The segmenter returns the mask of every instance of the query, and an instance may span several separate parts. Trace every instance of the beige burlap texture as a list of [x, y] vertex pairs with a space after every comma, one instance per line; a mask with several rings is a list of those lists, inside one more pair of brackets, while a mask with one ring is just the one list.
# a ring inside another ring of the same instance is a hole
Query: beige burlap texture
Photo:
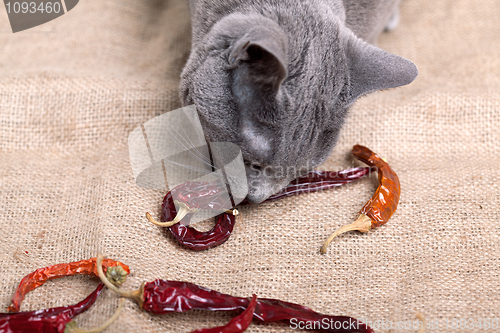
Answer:
[[[348, 153], [355, 143], [366, 145], [387, 159], [400, 176], [402, 192], [399, 208], [389, 223], [366, 234], [354, 232], [337, 237], [325, 256], [319, 253], [320, 244], [337, 228], [353, 221], [376, 187], [376, 179], [371, 177], [341, 188], [241, 209], [233, 235], [223, 246], [195, 253], [179, 246], [173, 238], [143, 218], [147, 210], [158, 216], [165, 191], [140, 189], [134, 182], [128, 154], [127, 135], [143, 122], [180, 106], [177, 94], [179, 75], [190, 49], [190, 29], [187, 5], [181, 0], [87, 0], [53, 22], [12, 35], [4, 7], [0, 5], [0, 306], [4, 312], [20, 279], [36, 268], [93, 257], [99, 252], [130, 265], [132, 272], [123, 289], [137, 289], [142, 282], [158, 278], [188, 281], [237, 296], [271, 297], [302, 304], [320, 312], [364, 318], [379, 327], [384, 320], [393, 322], [393, 329], [378, 328], [376, 332], [417, 332], [395, 326], [398, 321], [414, 321], [418, 311], [435, 326], [427, 332], [500, 332], [500, 321], [497, 329], [486, 329], [480, 319], [500, 317], [499, 277], [500, 237], [500, 145], [500, 3], [495, 0], [409, 0], [402, 3], [400, 27], [380, 37], [379, 46], [416, 62], [421, 74], [412, 85], [363, 97], [351, 110], [339, 142], [323, 168], [334, 170], [356, 165]], [[220, 325], [228, 321], [232, 314], [214, 314], [201, 311], [155, 316], [141, 310], [129, 300], [122, 316], [107, 332], [189, 332], [196, 328]], [[96, 278], [75, 277], [51, 281], [28, 295], [21, 310], [30, 310], [76, 303], [97, 286]], [[76, 318], [83, 329], [98, 326], [116, 310], [118, 297], [107, 290], [90, 311]], [[247, 332], [294, 332], [285, 323], [265, 324], [253, 323]], [[455, 319], [474, 319], [475, 329], [463, 329]]]

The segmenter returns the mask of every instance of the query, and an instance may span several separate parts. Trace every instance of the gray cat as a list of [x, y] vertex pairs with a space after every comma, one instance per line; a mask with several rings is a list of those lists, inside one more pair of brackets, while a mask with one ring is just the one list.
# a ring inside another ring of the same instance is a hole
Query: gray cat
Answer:
[[384, 28], [394, 28], [398, 19], [398, 0], [189, 0], [192, 19], [192, 51], [181, 76], [180, 94], [183, 105], [195, 104], [208, 141], [230, 141], [240, 146], [245, 162], [249, 188], [247, 199], [254, 203], [259, 203], [294, 179], [322, 163], [327, 158], [336, 142], [348, 108], [362, 95], [378, 90], [406, 85], [413, 81], [418, 73], [416, 66], [410, 61], [382, 50], [373, 45]]

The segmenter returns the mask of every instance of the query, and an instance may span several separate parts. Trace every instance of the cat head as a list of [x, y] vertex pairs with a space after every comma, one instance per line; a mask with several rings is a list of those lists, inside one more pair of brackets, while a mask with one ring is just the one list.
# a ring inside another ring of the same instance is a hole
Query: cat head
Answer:
[[276, 21], [257, 14], [231, 14], [215, 24], [207, 35], [194, 46], [181, 78], [181, 99], [184, 105], [195, 104], [208, 142], [227, 141], [235, 143], [241, 148], [246, 168], [249, 192], [247, 198], [251, 202], [258, 203], [288, 184], [291, 180], [313, 169], [327, 158], [336, 142], [348, 108], [361, 96], [374, 91], [404, 85], [413, 81], [418, 73], [416, 66], [410, 61], [382, 50], [367, 43], [358, 38], [340, 23], [297, 27], [286, 23], [278, 25]]

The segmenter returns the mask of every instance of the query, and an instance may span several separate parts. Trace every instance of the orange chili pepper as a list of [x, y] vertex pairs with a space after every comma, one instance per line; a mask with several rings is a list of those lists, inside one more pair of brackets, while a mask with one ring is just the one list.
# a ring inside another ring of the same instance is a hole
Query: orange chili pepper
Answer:
[[361, 145], [357, 145], [353, 147], [352, 153], [356, 158], [372, 167], [376, 167], [378, 171], [379, 186], [373, 196], [360, 211], [358, 217], [354, 223], [344, 226], [331, 235], [326, 241], [321, 248], [321, 253], [326, 253], [329, 243], [338, 235], [348, 231], [355, 230], [363, 232], [367, 232], [372, 229], [385, 224], [396, 211], [400, 196], [400, 183], [397, 175], [383, 159], [369, 149]]
[[[12, 303], [7, 310], [11, 312], [16, 312], [20, 311], [20, 305], [27, 293], [41, 286], [49, 280], [55, 279], [68, 276], [83, 275], [99, 276], [98, 275], [96, 263], [96, 257], [75, 262], [58, 264], [38, 269], [24, 277], [21, 281], [12, 298]], [[108, 267], [121, 266], [128, 275], [131, 272], [128, 266], [120, 262], [109, 259], [105, 259], [103, 262], [103, 266], [106, 273]], [[119, 285], [125, 281], [126, 276], [125, 274], [121, 276], [111, 276], [115, 285]]]

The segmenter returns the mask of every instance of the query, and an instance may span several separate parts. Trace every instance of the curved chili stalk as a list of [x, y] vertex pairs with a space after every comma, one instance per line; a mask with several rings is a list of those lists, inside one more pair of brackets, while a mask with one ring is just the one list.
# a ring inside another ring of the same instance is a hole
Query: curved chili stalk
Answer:
[[139, 290], [133, 291], [124, 291], [119, 289], [109, 281], [103, 271], [102, 267], [102, 263], [104, 258], [102, 254], [98, 254], [97, 259], [97, 268], [98, 276], [104, 285], [121, 296], [132, 299], [138, 303], [142, 307], [143, 302], [144, 286], [144, 282], [141, 286]]
[[74, 321], [69, 322], [66, 326], [64, 333], [99, 333], [103, 331], [109, 327], [119, 316], [124, 307], [125, 300], [123, 297], [120, 301], [119, 307], [118, 308], [113, 315], [113, 316], [108, 319], [104, 324], [97, 328], [89, 330], [86, 330], [78, 328], [76, 322]]
[[189, 207], [185, 204], [181, 202], [175, 201], [175, 203], [179, 208], [179, 210], [173, 220], [164, 222], [160, 222], [153, 219], [149, 212], [146, 213], [146, 217], [148, 221], [158, 226], [163, 227], [169, 227], [175, 224], [180, 222], [184, 217], [190, 213], [194, 213], [199, 210], [198, 209]]
[[[148, 221], [160, 227], [170, 227], [178, 223], [185, 217], [190, 213], [194, 213], [198, 211], [200, 209], [194, 209], [190, 208], [182, 202], [177, 202], [176, 200], [176, 204], [180, 207], [179, 210], [176, 215], [172, 221], [161, 222], [154, 219], [149, 212], [146, 212], [146, 217]], [[239, 215], [239, 211], [235, 209], [231, 209], [233, 210], [226, 210], [224, 211], [226, 214]]]
[[343, 233], [350, 231], [359, 231], [365, 233], [371, 230], [372, 220], [367, 216], [361, 213], [356, 220], [356, 221], [348, 225], [342, 227], [336, 231], [330, 236], [328, 238], [324, 243], [321, 248], [321, 253], [324, 254], [326, 253], [328, 246], [334, 238]]
[[365, 205], [360, 211], [356, 221], [339, 229], [328, 238], [323, 245], [320, 250], [322, 254], [326, 254], [328, 246], [333, 239], [339, 235], [348, 231], [356, 230], [364, 233], [370, 230], [386, 223], [397, 209], [400, 195], [400, 184], [398, 176], [390, 167], [387, 162], [369, 149], [361, 145], [357, 145], [353, 147], [352, 153], [356, 158], [372, 167], [378, 168], [378, 175], [379, 185], [374, 195]]
[[[97, 276], [96, 263], [96, 258], [89, 258], [91, 259], [82, 260], [75, 262], [52, 265], [44, 268], [40, 268], [25, 276], [21, 281], [12, 298], [11, 304], [8, 308], [8, 311], [13, 312], [18, 312], [25, 295], [31, 291], [43, 285], [47, 281], [64, 277], [78, 275], [86, 275]], [[111, 281], [118, 286], [124, 282], [130, 271], [128, 266], [120, 262], [110, 259], [106, 259], [103, 263], [105, 272], [108, 273], [108, 267], [118, 266], [122, 267], [121, 274], [117, 274], [118, 271], [113, 271], [115, 272], [113, 276], [109, 276]]]
[[178, 207], [178, 212], [169, 221], [161, 222], [154, 220], [149, 213], [146, 213], [146, 218], [152, 223], [161, 227], [170, 227], [178, 223], [189, 214], [193, 214], [200, 210], [218, 210], [237, 215], [239, 211], [235, 210], [226, 210], [223, 208], [227, 207], [226, 196], [220, 194], [226, 192], [227, 188], [218, 182], [187, 181], [175, 187], [169, 192], [173, 199], [176, 207]]

